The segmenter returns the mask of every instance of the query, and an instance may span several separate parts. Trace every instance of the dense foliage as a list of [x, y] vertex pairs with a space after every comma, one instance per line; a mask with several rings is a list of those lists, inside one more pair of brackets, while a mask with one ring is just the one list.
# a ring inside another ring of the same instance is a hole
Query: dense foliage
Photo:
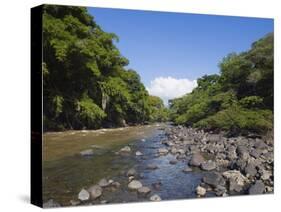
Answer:
[[259, 133], [263, 133], [273, 128], [273, 34], [268, 34], [263, 38], [253, 43], [250, 50], [239, 54], [233, 53], [224, 58], [220, 64], [220, 75], [208, 75], [202, 77], [197, 80], [198, 85], [191, 93], [179, 98], [170, 101], [171, 118], [175, 123], [188, 125], [208, 129], [222, 129], [237, 133], [250, 131]]
[[165, 110], [161, 99], [149, 96], [136, 71], [125, 68], [129, 61], [123, 57], [117, 48], [113, 43], [119, 41], [115, 34], [104, 32], [101, 28], [88, 13], [86, 8], [78, 7], [44, 5], [43, 24], [43, 62], [42, 66], [43, 72], [44, 102], [44, 126], [45, 130], [52, 130], [75, 129], [123, 126], [127, 124], [132, 124], [143, 123], [149, 121], [160, 121], [165, 119]]

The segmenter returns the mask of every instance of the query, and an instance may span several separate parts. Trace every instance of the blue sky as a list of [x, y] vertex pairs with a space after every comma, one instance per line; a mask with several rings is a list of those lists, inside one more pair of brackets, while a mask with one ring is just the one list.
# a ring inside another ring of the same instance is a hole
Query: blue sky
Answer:
[[[195, 80], [205, 74], [219, 73], [218, 62], [229, 53], [245, 51], [250, 48], [252, 42], [273, 31], [273, 20], [269, 19], [206, 15], [144, 11], [94, 8], [88, 8], [90, 14], [94, 16], [95, 21], [107, 32], [114, 32], [121, 40], [116, 44], [123, 56], [129, 59], [130, 63], [128, 67], [134, 69], [140, 74], [142, 81], [151, 93], [155, 83], [161, 84], [155, 89], [165, 93], [165, 83], [174, 85], [174, 89], [169, 91], [177, 93], [177, 84], [184, 87], [188, 79], [190, 82], [190, 86], [196, 86]], [[168, 81], [175, 79], [181, 81]], [[170, 97], [162, 97], [164, 99]]]

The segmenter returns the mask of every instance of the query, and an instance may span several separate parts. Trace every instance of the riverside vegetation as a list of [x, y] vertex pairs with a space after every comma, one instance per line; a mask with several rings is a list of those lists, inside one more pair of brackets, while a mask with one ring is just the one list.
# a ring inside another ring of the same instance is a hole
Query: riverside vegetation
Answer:
[[[155, 201], [193, 197], [224, 196], [242, 194], [252, 194], [273, 193], [273, 173], [273, 36], [272, 32], [254, 43], [250, 49], [239, 54], [231, 53], [220, 62], [220, 74], [202, 76], [197, 81], [197, 87], [190, 93], [180, 98], [170, 100], [167, 109], [159, 97], [149, 95], [136, 71], [126, 68], [129, 62], [119, 51], [114, 43], [119, 40], [115, 34], [104, 32], [88, 13], [86, 8], [78, 7], [46, 5], [44, 9], [43, 22], [43, 48], [44, 124], [44, 150], [47, 158], [44, 159], [44, 186], [44, 207], [53, 207], [64, 205], [94, 204], [151, 200]], [[66, 131], [50, 133], [46, 131]], [[63, 192], [67, 195], [59, 199]]]

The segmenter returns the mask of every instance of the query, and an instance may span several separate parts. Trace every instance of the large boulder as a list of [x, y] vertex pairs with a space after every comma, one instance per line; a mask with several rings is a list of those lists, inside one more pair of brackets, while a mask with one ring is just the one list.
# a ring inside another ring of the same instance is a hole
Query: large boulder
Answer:
[[93, 185], [95, 186], [91, 186], [88, 190], [88, 192], [90, 193], [90, 197], [93, 201], [94, 200], [101, 196], [103, 191], [102, 187], [98, 185]]
[[197, 166], [197, 167], [201, 165], [201, 164], [205, 162], [205, 160], [203, 156], [198, 152], [196, 153], [194, 153], [191, 158], [189, 162], [189, 165], [193, 166]]
[[142, 183], [140, 181], [136, 180], [132, 180], [128, 185], [128, 188], [132, 190], [137, 190], [142, 187]]

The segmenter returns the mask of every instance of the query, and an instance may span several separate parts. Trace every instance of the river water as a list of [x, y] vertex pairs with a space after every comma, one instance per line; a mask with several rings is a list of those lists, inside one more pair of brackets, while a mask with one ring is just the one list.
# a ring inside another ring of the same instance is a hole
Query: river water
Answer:
[[[164, 146], [160, 141], [166, 137], [163, 128], [168, 125], [147, 125], [141, 126], [112, 129], [106, 129], [91, 131], [72, 131], [53, 133], [45, 133], [43, 147], [43, 198], [44, 202], [52, 199], [64, 206], [70, 205], [70, 200], [77, 200], [77, 196], [82, 188], [87, 188], [97, 183], [102, 178], [112, 179], [121, 183], [121, 187], [115, 190], [109, 189], [105, 189], [102, 196], [90, 204], [99, 204], [103, 199], [110, 203], [134, 202], [147, 201], [152, 194], [158, 194], [164, 200], [192, 198], [196, 196], [195, 189], [202, 179], [203, 174], [199, 169], [185, 174], [182, 170], [187, 166], [186, 161], [179, 161], [173, 165], [168, 162], [176, 157], [170, 154], [161, 157], [156, 154], [158, 149]], [[135, 168], [141, 177], [139, 179], [144, 186], [150, 186], [151, 192], [147, 197], [143, 197], [134, 192], [128, 190], [128, 178], [125, 174], [131, 167]], [[131, 146], [132, 154], [125, 156], [115, 154], [118, 150], [127, 145]], [[78, 153], [87, 149], [93, 149], [94, 155], [90, 157], [83, 157]], [[151, 170], [147, 169], [147, 164], [156, 164], [159, 169]], [[142, 152], [144, 156], [135, 156], [136, 151]]]

